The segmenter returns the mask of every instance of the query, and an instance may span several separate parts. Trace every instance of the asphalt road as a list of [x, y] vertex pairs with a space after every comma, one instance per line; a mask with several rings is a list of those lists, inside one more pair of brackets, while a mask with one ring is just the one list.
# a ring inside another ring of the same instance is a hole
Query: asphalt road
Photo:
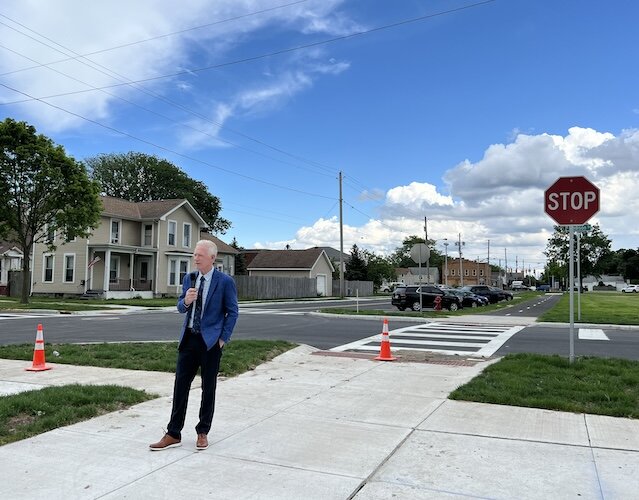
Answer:
[[[176, 340], [183, 317], [176, 312], [147, 312], [122, 315], [116, 314], [93, 316], [59, 315], [36, 318], [0, 319], [0, 344], [33, 343], [37, 325], [42, 322], [46, 343], [145, 341], [167, 341]], [[234, 339], [253, 339], [286, 340], [310, 345], [320, 349], [327, 349], [352, 342], [381, 333], [382, 325], [379, 321], [341, 317], [323, 317], [306, 314], [324, 307], [338, 307], [337, 301], [254, 304], [243, 304], [234, 334]], [[500, 356], [509, 353], [524, 352], [569, 355], [569, 329], [567, 324], [548, 326], [529, 325], [509, 339], [494, 355]], [[578, 328], [575, 329], [575, 355], [586, 355], [616, 357], [639, 360], [639, 327], [631, 330], [621, 327], [603, 327], [603, 331], [609, 340], [583, 340], [578, 338]], [[488, 314], [513, 318], [519, 316], [528, 321], [554, 305], [557, 296], [545, 295], [526, 302], [513, 301], [509, 307]], [[359, 308], [395, 311], [390, 305], [390, 298], [359, 301]], [[389, 316], [391, 330], [408, 326], [415, 323]], [[475, 322], [481, 322], [480, 315], [474, 317]], [[347, 307], [352, 308], [356, 302], [352, 301]]]

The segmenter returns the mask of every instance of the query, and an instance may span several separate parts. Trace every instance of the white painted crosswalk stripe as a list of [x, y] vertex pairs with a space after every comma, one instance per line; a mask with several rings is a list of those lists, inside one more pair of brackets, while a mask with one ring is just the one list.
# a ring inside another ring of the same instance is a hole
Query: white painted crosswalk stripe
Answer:
[[604, 340], [606, 341], [611, 340], [607, 336], [602, 329], [595, 329], [579, 328], [578, 337], [581, 340]]
[[[390, 341], [393, 350], [408, 350], [427, 351], [449, 355], [460, 355], [478, 357], [489, 357], [495, 352], [513, 335], [525, 327], [521, 326], [466, 324], [433, 322], [390, 331]], [[381, 335], [375, 335], [351, 343], [336, 347], [330, 350], [340, 352], [349, 351], [372, 352], [379, 351], [381, 339]]]

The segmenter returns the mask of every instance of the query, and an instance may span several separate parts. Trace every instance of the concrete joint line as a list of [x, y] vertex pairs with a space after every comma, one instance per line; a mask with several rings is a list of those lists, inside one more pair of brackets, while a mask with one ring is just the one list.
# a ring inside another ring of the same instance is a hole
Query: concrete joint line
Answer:
[[581, 415], [583, 418], [587, 436], [590, 450], [592, 459], [593, 466], [594, 468], [598, 486], [599, 486], [600, 496], [602, 499], [605, 498], [601, 482], [601, 480], [598, 468], [594, 450], [593, 448], [587, 421], [586, 414]]

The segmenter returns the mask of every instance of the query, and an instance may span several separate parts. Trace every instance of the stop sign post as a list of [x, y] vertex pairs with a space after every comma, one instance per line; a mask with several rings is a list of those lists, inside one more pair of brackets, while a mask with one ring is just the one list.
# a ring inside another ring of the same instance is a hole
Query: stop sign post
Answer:
[[570, 306], [569, 310], [570, 322], [570, 354], [569, 358], [570, 364], [574, 362], [574, 241], [575, 227], [585, 224], [591, 217], [599, 211], [599, 188], [582, 176], [575, 177], [562, 177], [558, 179], [544, 192], [545, 201], [544, 206], [545, 212], [559, 224], [569, 227], [569, 266]]

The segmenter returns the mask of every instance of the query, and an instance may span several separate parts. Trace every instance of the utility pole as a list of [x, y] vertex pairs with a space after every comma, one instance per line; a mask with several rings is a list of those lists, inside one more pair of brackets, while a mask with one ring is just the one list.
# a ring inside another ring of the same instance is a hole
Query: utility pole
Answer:
[[[424, 223], [425, 239], [425, 243], [428, 248], [429, 246], [427, 228], [427, 217], [424, 217]], [[430, 270], [429, 259], [430, 253], [427, 258], [427, 283], [430, 284]]]
[[459, 261], [460, 273], [460, 284], [463, 288], [464, 285], [463, 278], [463, 272], [462, 251], [462, 244], [466, 243], [461, 241], [461, 233], [458, 233], [458, 239], [459, 257], [460, 263]]
[[502, 287], [508, 284], [508, 273], [507, 254], [507, 249], [505, 248], [504, 247], [505, 265], [505, 283], [502, 284]]
[[448, 253], [447, 249], [449, 244], [447, 238], [444, 238], [445, 254], [445, 285], [448, 286], [448, 265], [447, 261]]
[[340, 290], [340, 298], [344, 298], [344, 271], [343, 254], [344, 250], [343, 245], [343, 209], [342, 186], [342, 171], [339, 171], [339, 208], [340, 230], [340, 266], [339, 270]]

